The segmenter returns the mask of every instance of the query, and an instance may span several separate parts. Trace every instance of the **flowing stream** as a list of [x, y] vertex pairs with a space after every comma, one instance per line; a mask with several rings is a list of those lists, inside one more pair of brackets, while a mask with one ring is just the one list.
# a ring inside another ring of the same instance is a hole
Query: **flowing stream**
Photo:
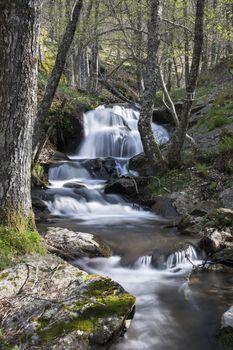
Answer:
[[[114, 255], [110, 258], [81, 259], [76, 263], [90, 273], [96, 273], [109, 276], [118, 282], [129, 292], [137, 296], [137, 303], [135, 316], [127, 333], [118, 344], [112, 345], [113, 350], [220, 350], [221, 348], [216, 342], [215, 334], [221, 315], [233, 301], [232, 290], [233, 279], [228, 273], [204, 272], [193, 275], [190, 282], [186, 279], [192, 269], [192, 264], [200, 263], [201, 254], [194, 247], [193, 242], [175, 251], [174, 248], [181, 240], [174, 230], [166, 228], [166, 221], [161, 217], [132, 204], [117, 195], [104, 193], [104, 186], [110, 173], [135, 176], [135, 173], [129, 172], [128, 165], [129, 158], [141, 152], [142, 146], [137, 128], [139, 112], [121, 107], [106, 108], [102, 106], [84, 115], [85, 127], [85, 137], [76, 155], [70, 156], [71, 161], [64, 161], [50, 167], [49, 174], [50, 187], [46, 192], [46, 202], [51, 213], [50, 220], [52, 224], [83, 232], [90, 232], [102, 238], [112, 248]], [[161, 144], [168, 141], [169, 135], [164, 127], [153, 124], [154, 135]]]

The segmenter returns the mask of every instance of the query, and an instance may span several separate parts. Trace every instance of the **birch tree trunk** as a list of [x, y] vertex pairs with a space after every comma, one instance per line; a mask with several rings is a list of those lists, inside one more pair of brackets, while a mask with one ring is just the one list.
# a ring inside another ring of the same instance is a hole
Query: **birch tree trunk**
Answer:
[[204, 32], [203, 34], [204, 20], [204, 16], [205, 0], [197, 0], [195, 27], [194, 43], [193, 56], [191, 68], [189, 78], [188, 85], [186, 89], [186, 98], [184, 102], [180, 123], [178, 128], [173, 136], [168, 152], [168, 162], [170, 167], [175, 167], [180, 166], [181, 162], [181, 152], [185, 139], [188, 128], [189, 119], [195, 93], [197, 82], [200, 64], [203, 45], [203, 40]]
[[158, 78], [157, 59], [158, 52], [159, 46], [159, 27], [160, 17], [159, 13], [160, 1], [158, 0], [151, 0], [151, 17], [148, 30], [148, 54], [146, 70], [145, 83], [145, 89], [143, 95], [142, 107], [138, 124], [138, 126], [142, 142], [145, 155], [150, 160], [152, 167], [157, 168], [158, 166], [158, 161], [161, 168], [166, 168], [166, 163], [158, 145], [155, 140], [152, 128], [152, 117], [154, 105], [154, 101], [156, 92]]
[[0, 221], [1, 225], [12, 226], [19, 230], [23, 230], [34, 224], [34, 221], [31, 208], [31, 195], [30, 191], [32, 142], [33, 128], [37, 105], [37, 66], [39, 26], [39, 17], [41, 5], [41, 0], [12, 0], [10, 1], [0, 0], [0, 102], [1, 106], [0, 111], [0, 152], [1, 156], [0, 177]]

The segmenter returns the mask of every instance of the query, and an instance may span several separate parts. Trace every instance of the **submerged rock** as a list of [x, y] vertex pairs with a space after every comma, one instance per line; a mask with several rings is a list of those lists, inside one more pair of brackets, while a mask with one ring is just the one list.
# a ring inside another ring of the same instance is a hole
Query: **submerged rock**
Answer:
[[49, 251], [58, 255], [66, 260], [74, 260], [81, 257], [85, 256], [92, 257], [107, 257], [111, 256], [111, 251], [109, 247], [103, 242], [99, 239], [88, 233], [83, 233], [70, 231], [70, 230], [58, 227], [49, 227], [46, 234], [45, 233], [44, 239]]
[[220, 330], [218, 334], [218, 337], [224, 348], [224, 349], [228, 350], [232, 350], [233, 348], [233, 306], [232, 306], [223, 314], [221, 322], [221, 326]]
[[135, 297], [126, 293], [122, 287], [109, 278], [93, 275], [89, 275], [75, 267], [70, 265], [54, 255], [48, 254], [44, 256], [32, 256], [25, 258], [23, 263], [2, 272], [0, 280], [0, 289], [1, 309], [0, 315], [1, 329], [4, 340], [13, 346], [17, 345], [26, 350], [51, 350], [78, 349], [82, 350], [99, 348], [106, 349], [116, 337], [125, 332], [126, 321], [132, 318], [135, 304]]

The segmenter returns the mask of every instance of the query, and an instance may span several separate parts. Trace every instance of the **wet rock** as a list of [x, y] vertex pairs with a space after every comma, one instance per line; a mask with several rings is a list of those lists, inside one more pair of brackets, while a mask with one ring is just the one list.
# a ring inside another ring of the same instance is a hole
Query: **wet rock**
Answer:
[[207, 253], [211, 253], [209, 254], [215, 253], [222, 249], [226, 247], [227, 243], [232, 242], [233, 244], [233, 237], [230, 233], [222, 231], [220, 231], [214, 228], [206, 228], [204, 233], [204, 237], [200, 240], [199, 244], [200, 248], [204, 249]]
[[113, 177], [118, 177], [119, 175], [118, 171], [117, 170], [117, 164], [115, 160], [111, 158], [103, 159], [98, 158], [96, 159], [91, 159], [84, 162], [83, 164], [88, 171], [94, 176], [97, 178], [108, 180]]
[[45, 233], [44, 239], [49, 251], [56, 254], [61, 257], [67, 260], [71, 260], [71, 261], [84, 256], [92, 257], [96, 257], [100, 256], [103, 257], [107, 257], [111, 256], [111, 251], [109, 247], [99, 239], [95, 237], [91, 234], [87, 233], [74, 232], [67, 229], [56, 227], [49, 227], [46, 234]]
[[68, 188], [73, 188], [78, 189], [83, 188], [87, 188], [84, 184], [77, 181], [75, 182], [68, 182], [63, 185], [63, 187]]
[[233, 188], [229, 188], [220, 193], [219, 198], [221, 203], [223, 207], [233, 209]]
[[131, 195], [137, 193], [137, 185], [135, 180], [134, 179], [126, 178], [120, 178], [120, 179], [113, 181], [112, 181], [106, 185], [105, 190], [105, 192], [106, 194], [113, 193], [125, 195]]
[[232, 306], [223, 314], [221, 322], [221, 327], [218, 333], [218, 338], [219, 340], [222, 344], [225, 350], [232, 350], [233, 348], [233, 306]]
[[141, 176], [151, 176], [155, 175], [154, 169], [152, 167], [148, 159], [147, 158], [143, 153], [140, 154], [133, 157], [129, 160], [129, 170], [139, 172], [137, 173]]
[[[158, 124], [169, 124], [174, 125], [174, 121], [170, 111], [166, 108], [165, 107], [161, 107], [161, 108], [154, 109], [153, 114], [153, 122], [154, 122]], [[175, 107], [176, 111], [178, 114], [178, 116], [181, 112], [183, 104], [182, 102], [177, 102], [176, 104], [175, 102]]]
[[58, 151], [54, 151], [53, 155], [52, 155], [51, 159], [55, 161], [69, 161], [70, 159], [66, 154]]
[[1, 311], [0, 313], [1, 331], [4, 336], [4, 341], [24, 349], [42, 350], [87, 349], [108, 348], [113, 340], [125, 332], [125, 325], [133, 316], [135, 297], [126, 293], [121, 286], [109, 278], [93, 275], [89, 275], [75, 267], [70, 265], [54, 255], [48, 254], [44, 256], [34, 256], [26, 257], [22, 263], [1, 273], [0, 286]]
[[160, 215], [167, 218], [175, 218], [180, 215], [179, 214], [177, 211], [177, 210], [171, 199], [171, 198], [166, 197], [162, 196], [164, 197], [158, 197], [155, 199], [155, 203], [152, 207], [152, 211], [159, 215]]
[[85, 112], [87, 108], [79, 104], [76, 109], [70, 112], [66, 111], [64, 112], [62, 117], [57, 124], [56, 132], [50, 138], [51, 142], [55, 145], [58, 150], [65, 153], [73, 153], [76, 151], [82, 140], [84, 135], [83, 112]]

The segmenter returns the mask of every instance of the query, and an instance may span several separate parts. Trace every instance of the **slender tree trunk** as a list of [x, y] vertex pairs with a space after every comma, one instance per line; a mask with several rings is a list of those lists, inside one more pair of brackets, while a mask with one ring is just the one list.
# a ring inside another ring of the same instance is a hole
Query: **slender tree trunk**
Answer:
[[158, 145], [155, 140], [152, 128], [152, 116], [154, 104], [154, 100], [155, 96], [158, 78], [157, 61], [157, 57], [159, 46], [159, 37], [160, 19], [159, 12], [160, 0], [151, 0], [151, 17], [148, 30], [148, 54], [146, 70], [145, 83], [145, 88], [143, 96], [142, 107], [138, 124], [139, 131], [141, 137], [145, 155], [150, 160], [151, 164], [154, 168], [158, 168], [158, 160], [161, 168], [165, 168], [166, 164], [163, 156]]
[[68, 53], [72, 43], [80, 15], [81, 10], [82, 6], [82, 0], [75, 0], [70, 16], [70, 19], [67, 25], [63, 38], [59, 47], [54, 67], [47, 85], [45, 91], [44, 96], [39, 108], [37, 116], [35, 132], [34, 137], [34, 141], [33, 154], [35, 155], [37, 151], [39, 145], [42, 139], [44, 134], [43, 130], [43, 126], [54, 97], [61, 77], [64, 69]]
[[175, 133], [172, 139], [168, 152], [168, 161], [170, 167], [175, 167], [180, 166], [181, 162], [181, 152], [185, 139], [188, 129], [188, 125], [192, 106], [196, 88], [199, 70], [201, 58], [203, 43], [204, 12], [205, 4], [205, 0], [197, 0], [196, 16], [195, 23], [195, 30], [194, 43], [193, 56], [191, 68], [188, 85], [186, 89], [186, 98], [183, 106], [180, 124]]
[[87, 48], [82, 48], [78, 49], [78, 58], [77, 63], [78, 67], [78, 87], [80, 90], [87, 91], [88, 89], [90, 74], [89, 60]]
[[[214, 27], [213, 29], [212, 37], [211, 52], [211, 65], [212, 67], [216, 64], [217, 52], [216, 34], [216, 31]], [[217, 0], [213, 0], [213, 5], [212, 3], [213, 9], [213, 10], [215, 17], [215, 23], [216, 21], [216, 17], [217, 7], [218, 3]]]
[[98, 86], [99, 65], [99, 47], [98, 30], [99, 10], [100, 2], [96, 0], [94, 6], [94, 42], [92, 46], [91, 62], [90, 73], [90, 83], [89, 81], [90, 92], [95, 93], [97, 92]]
[[[189, 42], [190, 40], [188, 31], [185, 28], [184, 32], [185, 48], [185, 84], [186, 88], [188, 86], [189, 78], [189, 72], [190, 68], [189, 63], [189, 56], [190, 46]], [[186, 0], [184, 0], [183, 9], [184, 19], [186, 23], [188, 19], [188, 1]]]
[[0, 0], [0, 102], [1, 106], [0, 111], [0, 152], [1, 156], [0, 179], [0, 222], [2, 225], [11, 226], [21, 230], [28, 228], [29, 224], [34, 224], [31, 206], [31, 196], [30, 191], [32, 140], [34, 120], [36, 114], [37, 88], [37, 71], [38, 47], [39, 25], [39, 17], [41, 5], [41, 1], [17, 0], [6, 1]]

